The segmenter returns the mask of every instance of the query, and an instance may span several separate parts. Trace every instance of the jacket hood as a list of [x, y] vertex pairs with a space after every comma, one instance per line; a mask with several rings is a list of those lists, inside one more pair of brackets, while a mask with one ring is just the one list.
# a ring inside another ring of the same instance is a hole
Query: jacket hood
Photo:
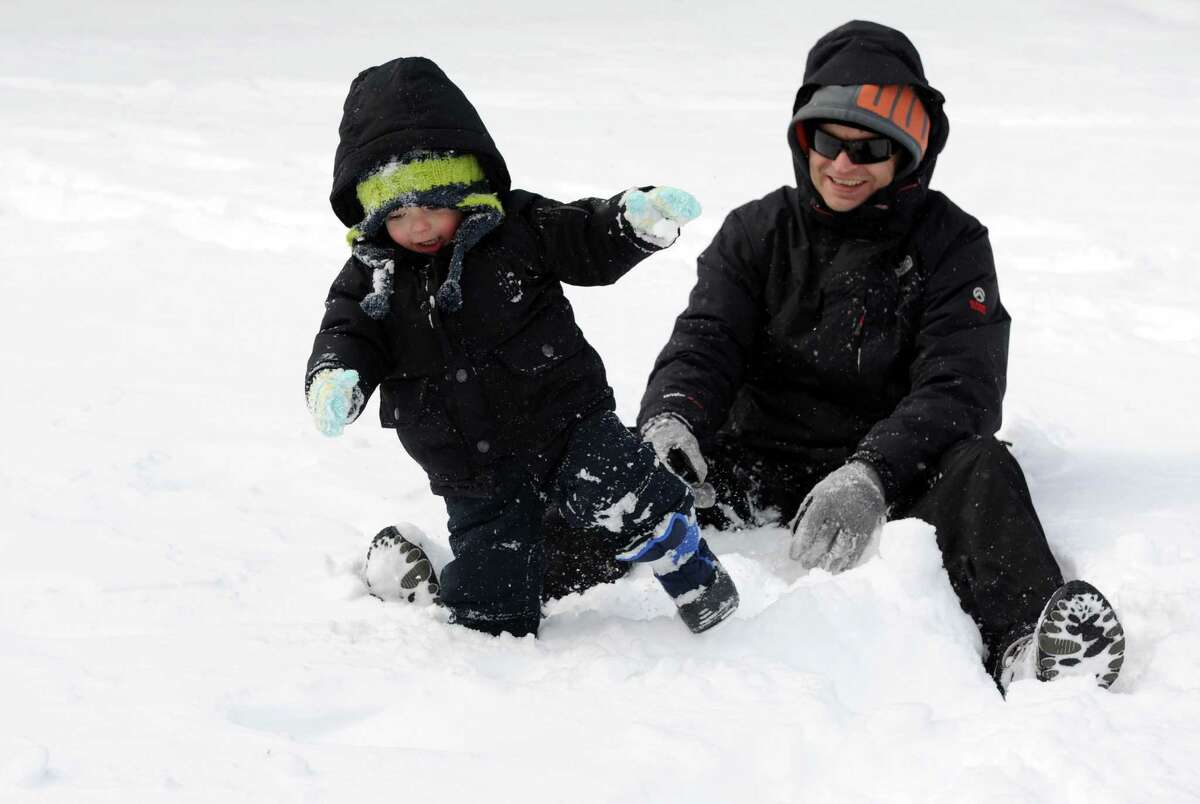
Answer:
[[510, 190], [511, 182], [506, 165], [476, 110], [464, 94], [433, 61], [422, 57], [405, 57], [363, 70], [352, 82], [344, 106], [335, 158], [330, 202], [336, 215], [349, 229], [362, 221], [365, 213], [355, 193], [356, 184], [369, 173], [395, 159], [417, 150], [468, 152], [478, 157], [492, 192], [502, 194]]
[[[851, 21], [822, 36], [808, 54], [803, 84], [797, 92], [792, 109], [792, 115], [810, 101], [817, 90], [826, 86], [881, 85], [909, 85], [917, 93], [931, 121], [928, 145], [924, 157], [916, 168], [877, 193], [859, 208], [843, 215], [853, 216], [865, 207], [894, 204], [900, 190], [927, 189], [938, 155], [944, 147], [949, 133], [949, 122], [944, 110], [944, 96], [927, 82], [919, 54], [910, 40], [900, 31], [870, 21]], [[809, 175], [807, 157], [796, 140], [794, 129], [789, 120], [787, 138], [792, 153], [797, 184], [803, 194], [820, 201]]]

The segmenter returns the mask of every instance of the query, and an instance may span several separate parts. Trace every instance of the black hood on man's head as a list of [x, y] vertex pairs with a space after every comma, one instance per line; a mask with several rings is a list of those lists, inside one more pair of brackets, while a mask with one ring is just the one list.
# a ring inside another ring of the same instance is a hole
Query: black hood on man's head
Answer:
[[[793, 114], [809, 101], [819, 87], [834, 85], [843, 86], [867, 84], [878, 85], [908, 85], [913, 87], [925, 107], [932, 124], [927, 150], [920, 166], [905, 179], [905, 184], [918, 178], [926, 188], [937, 157], [945, 145], [949, 130], [949, 123], [944, 111], [944, 96], [926, 81], [920, 56], [912, 42], [900, 31], [869, 21], [852, 21], [833, 30], [821, 37], [808, 54], [803, 85], [798, 90], [792, 110]], [[801, 187], [809, 182], [807, 160], [796, 141], [793, 128], [789, 123], [788, 140], [793, 153], [797, 180]]]
[[330, 201], [336, 215], [349, 228], [363, 221], [364, 212], [355, 194], [356, 185], [367, 173], [414, 150], [467, 152], [475, 155], [481, 164], [492, 191], [501, 195], [510, 189], [511, 181], [504, 161], [477, 112], [463, 93], [434, 62], [422, 57], [406, 57], [366, 69], [354, 79], [346, 99], [339, 131], [340, 140], [335, 154], [333, 182]]
[[[851, 85], [868, 83], [881, 84], [911, 84], [927, 86], [920, 57], [911, 41], [900, 31], [869, 21], [851, 21], [822, 36], [808, 53], [804, 79], [805, 86]], [[793, 112], [801, 106], [799, 94]]]

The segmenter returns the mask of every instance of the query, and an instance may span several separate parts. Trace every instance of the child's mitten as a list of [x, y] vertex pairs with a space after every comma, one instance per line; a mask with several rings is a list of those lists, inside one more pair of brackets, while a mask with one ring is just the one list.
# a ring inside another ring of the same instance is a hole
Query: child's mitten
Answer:
[[701, 210], [698, 201], [690, 194], [680, 189], [662, 186], [645, 191], [638, 189], [628, 190], [621, 198], [624, 217], [640, 238], [653, 245], [664, 248], [672, 244], [678, 236], [681, 226], [698, 216]]
[[362, 392], [358, 387], [359, 376], [357, 371], [350, 369], [334, 368], [321, 370], [314, 376], [309, 388], [307, 396], [308, 406], [318, 430], [324, 435], [332, 437], [341, 435], [346, 424], [356, 418], [365, 400]]

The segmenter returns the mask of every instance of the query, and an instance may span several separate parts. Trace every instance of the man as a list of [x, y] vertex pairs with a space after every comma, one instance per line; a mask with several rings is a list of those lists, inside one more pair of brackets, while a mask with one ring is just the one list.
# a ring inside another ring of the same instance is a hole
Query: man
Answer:
[[792, 557], [806, 566], [840, 572], [853, 566], [885, 518], [918, 517], [933, 524], [953, 588], [980, 629], [988, 651], [986, 663], [1003, 690], [1015, 678], [1087, 673], [1107, 688], [1123, 662], [1124, 637], [1110, 604], [1082, 580], [1065, 584], [1032, 505], [1021, 469], [995, 434], [1001, 420], [1010, 319], [1001, 302], [986, 228], [928, 185], [949, 130], [942, 94], [927, 83], [918, 52], [902, 32], [856, 20], [823, 36], [811, 50], [787, 132], [798, 182], [734, 210], [698, 261], [698, 281], [651, 373], [638, 424], [660, 457], [703, 491], [712, 485], [717, 504], [701, 513], [701, 523], [725, 527], [785, 520], [793, 528]]

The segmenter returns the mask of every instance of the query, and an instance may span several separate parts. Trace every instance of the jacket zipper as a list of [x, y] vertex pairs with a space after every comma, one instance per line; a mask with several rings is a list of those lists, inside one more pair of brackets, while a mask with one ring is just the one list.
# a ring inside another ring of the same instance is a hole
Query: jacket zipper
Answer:
[[852, 343], [856, 351], [856, 371], [861, 374], [862, 345], [866, 314], [866, 305], [864, 299], [862, 312], [860, 314], [853, 330]]

